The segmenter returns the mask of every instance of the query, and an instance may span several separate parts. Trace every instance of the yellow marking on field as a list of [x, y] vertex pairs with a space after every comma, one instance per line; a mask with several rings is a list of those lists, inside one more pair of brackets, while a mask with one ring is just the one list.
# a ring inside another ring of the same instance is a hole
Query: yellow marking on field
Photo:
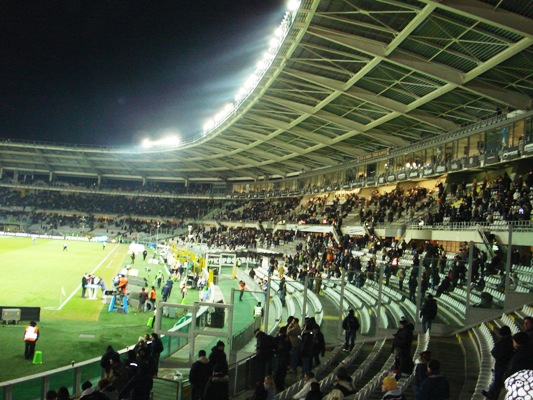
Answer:
[[324, 315], [323, 318], [323, 320], [338, 320], [339, 318], [339, 316], [331, 315]]

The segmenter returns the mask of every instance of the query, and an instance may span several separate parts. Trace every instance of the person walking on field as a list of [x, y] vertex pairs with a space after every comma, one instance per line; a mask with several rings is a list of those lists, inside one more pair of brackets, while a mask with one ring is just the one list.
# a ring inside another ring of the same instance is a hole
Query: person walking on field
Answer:
[[39, 338], [40, 333], [35, 321], [31, 321], [25, 329], [23, 338], [25, 343], [25, 359], [29, 360], [33, 359], [34, 354], [35, 352], [35, 348], [36, 342]]
[[245, 285], [246, 286], [245, 282], [241, 280], [239, 283], [239, 289], [240, 293], [239, 297], [239, 301], [243, 301], [243, 297], [245, 289]]

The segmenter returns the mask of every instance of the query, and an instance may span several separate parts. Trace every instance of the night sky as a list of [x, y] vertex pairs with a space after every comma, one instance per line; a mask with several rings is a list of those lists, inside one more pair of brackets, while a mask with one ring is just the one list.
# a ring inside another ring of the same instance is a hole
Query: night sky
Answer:
[[280, 23], [286, 10], [286, 0], [216, 0], [130, 1], [86, 0], [40, 1], [0, 0], [0, 138], [48, 141], [76, 144], [107, 145], [137, 145], [144, 137], [159, 138], [169, 131], [179, 132], [183, 138], [200, 132], [205, 122], [231, 101], [268, 46], [275, 29]]

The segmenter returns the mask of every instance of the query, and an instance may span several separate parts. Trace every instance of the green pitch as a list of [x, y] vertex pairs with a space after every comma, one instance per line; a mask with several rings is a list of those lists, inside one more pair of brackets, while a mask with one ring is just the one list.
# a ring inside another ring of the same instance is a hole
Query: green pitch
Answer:
[[[21, 321], [19, 325], [0, 325], [0, 341], [2, 345], [2, 363], [5, 367], [0, 369], [0, 382], [39, 373], [68, 365], [73, 361], [81, 361], [101, 356], [108, 344], [119, 350], [135, 343], [139, 337], [149, 332], [146, 325], [149, 315], [132, 310], [127, 315], [108, 311], [108, 307], [100, 300], [89, 300], [81, 297], [81, 279], [84, 273], [92, 273], [104, 279], [108, 288], [112, 288], [112, 278], [126, 265], [131, 263], [127, 245], [108, 243], [104, 250], [101, 243], [37, 239], [35, 243], [29, 238], [0, 237], [0, 266], [2, 285], [0, 292], [0, 305], [5, 306], [32, 306], [41, 307], [41, 319], [38, 323], [41, 333], [36, 349], [43, 352], [43, 365], [35, 365], [24, 359], [23, 330], [29, 321]], [[148, 265], [139, 255], [133, 267], [138, 269], [140, 276], [147, 276], [145, 269]], [[150, 265], [151, 269], [148, 278], [151, 285], [158, 266]], [[64, 242], [69, 246], [63, 251]]]

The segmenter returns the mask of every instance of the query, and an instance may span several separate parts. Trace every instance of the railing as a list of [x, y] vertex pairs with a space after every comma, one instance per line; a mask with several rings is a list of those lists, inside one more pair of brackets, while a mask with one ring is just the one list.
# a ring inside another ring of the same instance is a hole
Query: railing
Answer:
[[[513, 232], [526, 232], [533, 231], [533, 221], [529, 220], [524, 220], [522, 221], [503, 221], [504, 225], [500, 223], [496, 224], [491, 224], [487, 222], [461, 222], [437, 223], [430, 225], [408, 224], [406, 227], [407, 230], [440, 230], [453, 231], [476, 230], [481, 227], [489, 229], [492, 231], [508, 231], [509, 225], [513, 226]], [[376, 229], [399, 229], [406, 226], [402, 224], [377, 224], [373, 226]]]

